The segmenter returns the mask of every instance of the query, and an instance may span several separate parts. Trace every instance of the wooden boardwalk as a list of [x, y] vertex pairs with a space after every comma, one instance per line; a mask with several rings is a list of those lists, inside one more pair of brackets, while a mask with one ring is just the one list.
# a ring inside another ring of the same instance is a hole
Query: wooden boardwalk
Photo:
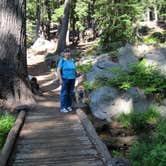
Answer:
[[38, 105], [35, 110], [30, 111], [27, 116], [23, 127], [20, 133], [17, 143], [15, 152], [8, 165], [11, 166], [102, 166], [104, 165], [99, 154], [91, 142], [84, 129], [76, 113], [75, 112], [66, 114], [59, 112], [58, 107], [53, 105], [56, 105], [57, 95], [47, 97], [47, 101], [43, 99], [45, 98], [41, 98], [41, 101], [38, 101]]

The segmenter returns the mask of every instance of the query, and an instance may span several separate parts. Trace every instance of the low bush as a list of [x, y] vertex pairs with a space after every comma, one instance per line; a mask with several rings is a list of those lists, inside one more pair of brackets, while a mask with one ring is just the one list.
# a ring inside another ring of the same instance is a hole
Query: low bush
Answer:
[[148, 124], [154, 125], [157, 124], [158, 121], [160, 117], [160, 115], [154, 108], [150, 108], [145, 112], [138, 112], [134, 111], [129, 114], [122, 114], [118, 117], [118, 121], [126, 128], [129, 128], [137, 132], [139, 132], [143, 129], [145, 129]]
[[77, 65], [76, 69], [78, 73], [79, 72], [82, 73], [86, 73], [92, 68], [92, 64], [83, 64], [81, 65]]
[[155, 66], [146, 66], [145, 64], [145, 60], [144, 60], [139, 63], [135, 64], [132, 64], [130, 67], [131, 71], [132, 72], [128, 73], [124, 71], [120, 68], [119, 67], [117, 68], [112, 69], [111, 72], [113, 72], [118, 75], [112, 79], [101, 83], [100, 79], [96, 79], [94, 87], [99, 87], [96, 85], [105, 86], [112, 86], [120, 88], [118, 89], [122, 89], [126, 90], [132, 87], [138, 87], [142, 89], [144, 89], [145, 94], [148, 95], [153, 95], [159, 101], [161, 101], [166, 95], [166, 86], [165, 81], [166, 83], [166, 77], [163, 75], [161, 73], [158, 69], [155, 68]]
[[133, 166], [143, 166], [141, 165], [148, 166], [165, 166], [166, 160], [166, 133], [165, 135], [166, 127], [166, 119], [161, 118], [159, 122], [158, 120], [158, 124], [154, 133], [147, 141], [145, 140], [140, 141], [133, 145], [131, 148], [128, 156], [131, 161]]
[[15, 120], [15, 117], [11, 116], [12, 115], [9, 115], [5, 116], [0, 116], [0, 148], [1, 150], [4, 144], [8, 134], [10, 130], [14, 124]]

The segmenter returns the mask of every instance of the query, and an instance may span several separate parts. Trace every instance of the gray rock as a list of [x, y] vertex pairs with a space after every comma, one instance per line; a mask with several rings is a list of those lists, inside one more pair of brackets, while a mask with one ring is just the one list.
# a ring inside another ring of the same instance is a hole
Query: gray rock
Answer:
[[109, 87], [102, 87], [93, 92], [92, 93], [90, 97], [90, 107], [93, 115], [98, 118], [101, 119], [107, 119], [110, 117], [115, 117], [121, 114], [122, 113], [130, 113], [133, 109], [133, 105], [132, 98], [126, 94], [120, 95], [120, 93], [115, 88]]
[[151, 105], [152, 101], [148, 100], [147, 99], [142, 90], [141, 90], [137, 88], [131, 88], [125, 92], [121, 92], [114, 88], [110, 87], [102, 87], [92, 92], [90, 96], [90, 108], [92, 112], [92, 113], [96, 118], [103, 119], [108, 119], [114, 117], [116, 117], [123, 113], [127, 114], [134, 110], [137, 111], [142, 112], [147, 110], [150, 105]]
[[166, 106], [166, 98], [165, 99], [164, 98], [162, 102], [164, 106]]
[[83, 65], [81, 64], [87, 64], [91, 63], [93, 66], [96, 62], [96, 56], [91, 55], [89, 56], [82, 56], [79, 61], [79, 64]]
[[159, 111], [161, 115], [161, 116], [166, 118], [166, 106], [162, 105], [159, 106], [155, 108], [157, 108], [157, 111]]
[[42, 54], [46, 52], [49, 52], [55, 50], [55, 43], [53, 42], [51, 42], [42, 38], [38, 38], [35, 42], [31, 48], [32, 48], [32, 49], [35, 53], [36, 54]]
[[146, 54], [150, 52], [150, 51], [155, 49], [153, 45], [149, 45], [151, 46], [143, 44], [141, 45], [135, 46], [133, 47], [135, 55], [136, 56], [139, 58], [143, 58], [145, 55]]
[[147, 99], [146, 95], [145, 95], [143, 90], [135, 87], [131, 87], [133, 88], [128, 89], [126, 93], [132, 98], [133, 103], [133, 107], [135, 111], [142, 112], [146, 111], [148, 108], [152, 103], [153, 102], [149, 99]]
[[160, 71], [161, 69], [161, 73], [165, 74], [166, 72], [166, 48], [161, 48], [163, 49], [159, 49], [145, 55], [146, 65], [152, 65], [156, 66]]
[[100, 88], [92, 92], [90, 96], [90, 108], [92, 112], [92, 114], [96, 117], [100, 119], [106, 119], [108, 115], [107, 114], [107, 110], [110, 106], [115, 98], [118, 97], [119, 93], [118, 92], [115, 88], [107, 87], [104, 87]]
[[125, 47], [120, 48], [119, 53], [119, 57], [118, 55], [119, 62], [123, 69], [123, 70], [128, 71], [130, 71], [129, 66], [129, 65], [139, 62], [138, 57], [137, 59], [137, 54], [136, 52], [131, 45], [127, 44], [126, 45]]
[[107, 80], [112, 78], [116, 76], [116, 74], [111, 71], [112, 69], [116, 67], [120, 67], [120, 65], [118, 65], [118, 64], [111, 61], [109, 56], [106, 54], [104, 54], [100, 56], [96, 59], [96, 62], [90, 71], [86, 74], [86, 78], [88, 82], [92, 85], [94, 84], [92, 83], [94, 83], [96, 79]]

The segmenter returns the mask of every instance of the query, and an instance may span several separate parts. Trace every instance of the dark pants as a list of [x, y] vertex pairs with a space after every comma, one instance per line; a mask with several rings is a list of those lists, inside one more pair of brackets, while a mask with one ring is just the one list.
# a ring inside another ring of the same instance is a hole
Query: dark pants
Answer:
[[65, 108], [73, 106], [72, 105], [72, 100], [74, 91], [75, 83], [75, 79], [63, 79], [63, 82], [61, 90], [60, 101], [61, 105], [60, 107], [61, 109]]

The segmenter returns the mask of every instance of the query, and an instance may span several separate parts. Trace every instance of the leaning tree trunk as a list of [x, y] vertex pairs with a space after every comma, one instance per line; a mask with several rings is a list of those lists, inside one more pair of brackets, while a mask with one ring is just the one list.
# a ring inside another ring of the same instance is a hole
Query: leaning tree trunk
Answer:
[[0, 0], [0, 37], [1, 35], [0, 42], [0, 99], [1, 107], [14, 108], [21, 105], [28, 105], [34, 102], [33, 97], [32, 99], [32, 94], [28, 87], [27, 71], [26, 52], [26, 40], [25, 35], [26, 31], [25, 26], [26, 26], [25, 13], [26, 5], [25, 0]]
[[62, 25], [59, 37], [57, 48], [57, 54], [59, 54], [63, 51], [66, 46], [66, 37], [68, 28], [69, 16], [70, 4], [70, 0], [65, 0], [64, 15], [63, 22], [62, 20]]

